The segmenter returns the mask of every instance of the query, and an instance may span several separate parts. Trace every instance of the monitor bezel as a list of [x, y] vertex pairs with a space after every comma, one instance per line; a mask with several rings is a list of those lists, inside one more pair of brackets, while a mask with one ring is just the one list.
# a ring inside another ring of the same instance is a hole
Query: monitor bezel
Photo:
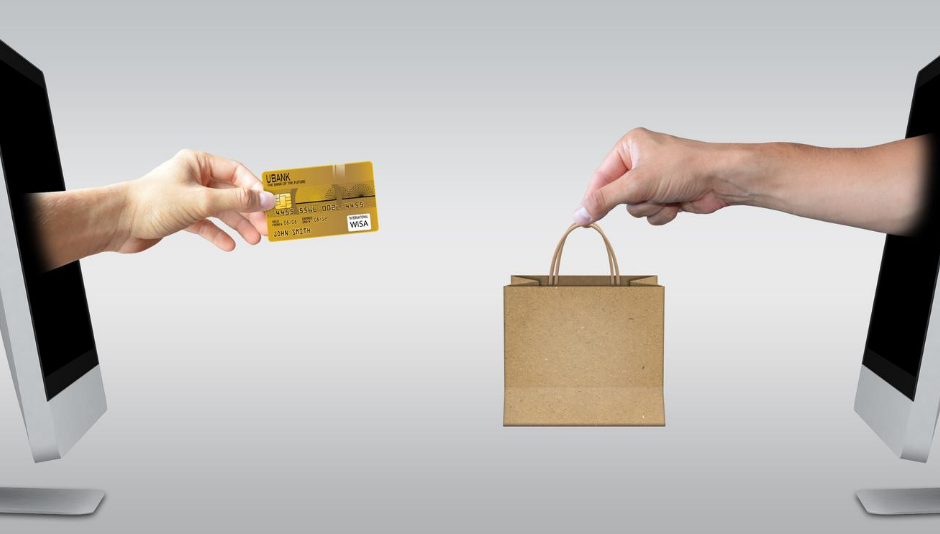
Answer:
[[[897, 456], [903, 459], [925, 462], [928, 458], [940, 410], [940, 299], [937, 294], [938, 286], [935, 282], [919, 369], [914, 384], [912, 399], [862, 362], [855, 402], [855, 410]], [[914, 115], [914, 98], [921, 87], [940, 76], [940, 56], [919, 71], [915, 84], [908, 124], [907, 135], [910, 136]], [[934, 224], [924, 231], [935, 232]]]
[[[34, 460], [38, 462], [62, 457], [106, 411], [106, 402], [100, 370], [100, 365], [96, 365], [54, 396], [48, 397], [40, 361], [32, 316], [30, 311], [23, 263], [15, 232], [13, 216], [3, 164], [3, 156], [0, 152], [0, 248], [3, 252], [0, 256], [0, 331]], [[0, 59], [46, 89], [46, 85], [41, 71], [0, 40]]]

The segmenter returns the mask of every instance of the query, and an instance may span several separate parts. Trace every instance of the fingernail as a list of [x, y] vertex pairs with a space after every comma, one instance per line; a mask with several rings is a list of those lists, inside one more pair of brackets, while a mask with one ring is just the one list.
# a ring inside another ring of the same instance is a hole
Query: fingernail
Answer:
[[586, 209], [582, 205], [574, 212], [573, 216], [573, 220], [578, 224], [583, 226], [591, 223], [592, 219]]
[[261, 206], [263, 210], [268, 210], [274, 207], [275, 203], [275, 197], [273, 193], [266, 191], [262, 191], [260, 195]]

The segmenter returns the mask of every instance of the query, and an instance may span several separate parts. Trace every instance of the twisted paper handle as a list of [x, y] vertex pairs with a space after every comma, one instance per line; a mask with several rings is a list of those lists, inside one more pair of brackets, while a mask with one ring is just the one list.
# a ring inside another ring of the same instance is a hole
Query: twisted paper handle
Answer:
[[[553, 257], [548, 282], [548, 286], [554, 286], [558, 284], [562, 252], [567, 238], [575, 229], [581, 227], [577, 224], [572, 224], [563, 235], [557, 245]], [[620, 275], [619, 266], [611, 244], [606, 235], [597, 224], [591, 224], [590, 227], [597, 231], [601, 236], [604, 241], [608, 253], [611, 281], [611, 285], [616, 286], [620, 286]]]

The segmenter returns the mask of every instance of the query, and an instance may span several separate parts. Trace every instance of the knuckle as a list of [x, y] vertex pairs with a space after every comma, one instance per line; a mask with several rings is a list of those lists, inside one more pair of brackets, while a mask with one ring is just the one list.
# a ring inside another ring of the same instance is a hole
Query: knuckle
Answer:
[[250, 191], [242, 188], [237, 188], [239, 189], [235, 189], [235, 202], [238, 207], [239, 208], [245, 211], [251, 208], [253, 204], [253, 197]]
[[627, 143], [636, 142], [645, 137], [649, 134], [649, 130], [643, 127], [638, 127], [631, 130], [623, 136], [623, 141]]
[[606, 204], [606, 193], [601, 189], [596, 189], [589, 194], [585, 199], [583, 204], [586, 210], [593, 216], [598, 215], [603, 209]]
[[198, 230], [199, 233], [203, 238], [211, 240], [213, 234], [211, 226], [203, 221], [199, 223]]
[[195, 170], [197, 171], [201, 169], [200, 158], [200, 152], [190, 149], [182, 149], [174, 156], [173, 160], [182, 167]]
[[673, 221], [679, 212], [676, 208], [669, 207], [661, 209], [661, 211], [648, 218], [648, 222], [652, 225], [657, 226], [661, 226]]
[[185, 161], [193, 161], [196, 157], [196, 151], [191, 149], [185, 148], [176, 153], [175, 157], [173, 158]]
[[235, 163], [234, 176], [237, 179], [244, 177], [253, 177], [253, 175], [246, 165], [240, 162], [236, 161]]

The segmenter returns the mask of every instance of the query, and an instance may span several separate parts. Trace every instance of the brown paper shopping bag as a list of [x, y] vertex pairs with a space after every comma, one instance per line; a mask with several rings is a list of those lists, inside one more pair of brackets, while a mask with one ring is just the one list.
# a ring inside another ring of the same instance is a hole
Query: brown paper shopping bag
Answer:
[[505, 379], [504, 426], [620, 425], [665, 426], [663, 391], [664, 286], [658, 285], [656, 276], [622, 276], [609, 240], [597, 225], [590, 226], [601, 235], [607, 248], [611, 276], [559, 276], [561, 255], [567, 236], [579, 226], [572, 225], [557, 244], [549, 276], [513, 276], [510, 285], [504, 287], [504, 351]]

